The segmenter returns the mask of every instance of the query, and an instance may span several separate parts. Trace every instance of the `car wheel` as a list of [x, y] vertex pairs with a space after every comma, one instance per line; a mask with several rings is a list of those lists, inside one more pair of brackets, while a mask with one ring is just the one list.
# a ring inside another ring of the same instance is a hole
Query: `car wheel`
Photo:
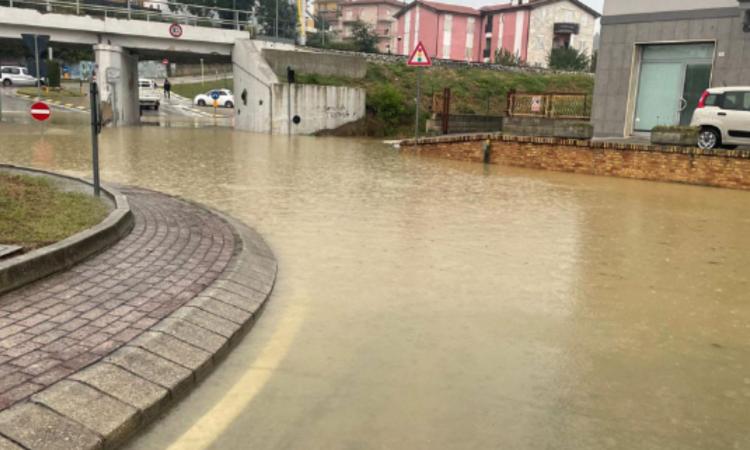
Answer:
[[197, 105], [202, 107], [206, 106], [206, 102], [202, 99], [200, 99], [197, 101]]
[[224, 106], [227, 108], [233, 108], [234, 106], [232, 102], [231, 101], [227, 101]]
[[700, 131], [697, 144], [699, 148], [708, 150], [713, 149], [720, 146], [720, 137], [718, 131], [714, 129], [709, 128], [705, 128]]
[[12, 85], [12, 81], [9, 79], [4, 79], [2, 85], [3, 83], [3, 86], [7, 87]]

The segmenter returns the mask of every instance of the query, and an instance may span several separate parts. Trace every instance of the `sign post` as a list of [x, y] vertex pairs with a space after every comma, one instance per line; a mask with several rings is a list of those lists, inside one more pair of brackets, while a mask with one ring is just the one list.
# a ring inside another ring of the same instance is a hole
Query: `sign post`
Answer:
[[93, 173], [94, 193], [97, 197], [100, 196], [99, 162], [98, 135], [101, 131], [101, 124], [99, 111], [98, 90], [96, 81], [90, 81], [90, 93], [91, 125], [92, 147], [92, 163]]
[[407, 65], [411, 67], [417, 67], [417, 74], [416, 95], [415, 102], [416, 106], [415, 113], [415, 139], [419, 139], [419, 127], [420, 107], [421, 91], [420, 93], [421, 75], [420, 67], [432, 67], [432, 62], [424, 46], [420, 40], [407, 61]]

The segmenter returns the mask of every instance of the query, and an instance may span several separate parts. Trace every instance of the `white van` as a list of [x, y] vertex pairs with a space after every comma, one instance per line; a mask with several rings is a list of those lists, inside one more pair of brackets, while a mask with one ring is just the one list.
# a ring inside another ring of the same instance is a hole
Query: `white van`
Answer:
[[158, 110], [160, 105], [161, 94], [156, 84], [153, 80], [143, 79], [139, 79], [139, 103], [141, 109], [151, 109]]
[[17, 86], [36, 86], [36, 78], [29, 74], [28, 70], [24, 67], [16, 66], [0, 66], [0, 82], [4, 87]]

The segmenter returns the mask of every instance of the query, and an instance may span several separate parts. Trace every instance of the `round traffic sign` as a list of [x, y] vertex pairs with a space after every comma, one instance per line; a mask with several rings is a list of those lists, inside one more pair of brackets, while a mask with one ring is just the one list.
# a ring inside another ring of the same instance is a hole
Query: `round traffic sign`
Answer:
[[211, 98], [215, 100], [218, 100], [220, 96], [220, 93], [217, 91], [215, 91], [211, 93]]
[[35, 120], [42, 121], [49, 119], [51, 112], [48, 105], [42, 102], [35, 102], [31, 107], [30, 111], [31, 115]]
[[172, 37], [177, 38], [181, 37], [183, 33], [183, 30], [180, 24], [176, 23], [172, 23], [169, 27], [169, 32]]

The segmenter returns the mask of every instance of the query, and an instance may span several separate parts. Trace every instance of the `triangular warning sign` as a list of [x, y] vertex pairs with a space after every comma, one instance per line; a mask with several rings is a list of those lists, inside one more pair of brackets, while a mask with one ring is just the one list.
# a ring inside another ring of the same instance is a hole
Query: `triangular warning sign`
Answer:
[[424, 46], [420, 41], [415, 48], [411, 54], [407, 62], [407, 66], [428, 67], [432, 66], [431, 60]]

